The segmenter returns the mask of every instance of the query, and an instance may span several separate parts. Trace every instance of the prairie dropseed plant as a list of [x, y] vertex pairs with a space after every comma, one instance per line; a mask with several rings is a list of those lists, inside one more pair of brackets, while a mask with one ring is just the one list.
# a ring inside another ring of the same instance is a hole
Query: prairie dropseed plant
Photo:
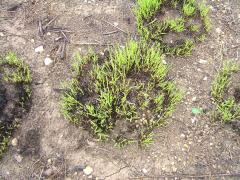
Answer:
[[230, 87], [234, 85], [232, 82], [232, 78], [233, 74], [238, 73], [240, 72], [240, 66], [236, 63], [232, 61], [227, 61], [225, 62], [224, 62], [222, 67], [218, 73], [213, 83], [211, 92], [214, 102], [216, 106], [214, 114], [216, 119], [226, 123], [230, 123], [233, 121], [240, 121], [240, 110], [239, 97], [238, 92], [239, 94], [239, 89], [238, 87], [231, 91], [235, 91], [234, 93], [230, 93], [229, 91]]
[[[10, 137], [11, 137], [12, 133], [18, 124], [15, 120], [16, 117], [21, 117], [22, 113], [29, 108], [29, 104], [31, 96], [31, 82], [32, 80], [30, 70], [28, 66], [24, 64], [22, 60], [18, 58], [16, 54], [11, 52], [5, 56], [0, 58], [0, 159], [3, 154], [7, 149]], [[9, 88], [15, 88], [14, 92], [16, 93], [15, 96], [13, 94], [11, 98], [7, 96]], [[11, 101], [15, 102], [9, 107], [7, 103]], [[12, 97], [16, 97], [16, 99], [11, 99]]]
[[66, 92], [63, 94], [61, 104], [64, 117], [75, 124], [80, 125], [91, 132], [97, 137], [102, 140], [110, 139], [115, 141], [116, 144], [121, 147], [136, 141], [141, 145], [151, 144], [153, 136], [152, 131], [155, 127], [162, 125], [169, 116], [173, 113], [177, 103], [181, 100], [182, 96], [181, 92], [177, 89], [174, 83], [167, 78], [168, 68], [162, 61], [162, 55], [155, 46], [149, 47], [145, 44], [140, 45], [136, 42], [130, 41], [124, 49], [118, 48], [109, 51], [109, 56], [105, 57], [98, 56], [91, 53], [84, 57], [76, 56], [73, 67], [74, 76], [72, 82], [66, 86]]
[[[211, 27], [211, 23], [208, 17], [209, 10], [208, 7], [203, 4], [199, 4], [194, 0], [168, 0], [137, 0], [137, 5], [134, 11], [136, 15], [138, 30], [142, 38], [147, 41], [151, 41], [156, 42], [160, 44], [164, 53], [172, 55], [187, 55], [191, 53], [196, 42], [201, 40], [201, 41], [205, 40], [202, 37], [206, 35], [210, 31]], [[162, 19], [160, 15], [164, 15], [168, 9], [178, 10], [180, 14], [180, 17], [176, 18], [167, 17]], [[171, 43], [165, 42], [164, 37], [170, 32], [179, 34], [179, 39], [175, 40]], [[190, 40], [194, 43], [190, 46], [185, 42]], [[183, 36], [187, 34], [191, 34], [193, 36], [186, 38]], [[201, 23], [195, 23], [199, 21], [199, 19]], [[180, 51], [182, 53], [175, 54]]]

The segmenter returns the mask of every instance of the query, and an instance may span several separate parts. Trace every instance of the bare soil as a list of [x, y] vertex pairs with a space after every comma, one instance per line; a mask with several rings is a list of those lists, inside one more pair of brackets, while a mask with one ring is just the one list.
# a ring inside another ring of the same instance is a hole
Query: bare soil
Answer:
[[[59, 111], [59, 100], [61, 93], [61, 82], [65, 81], [70, 79], [70, 62], [75, 52], [79, 51], [84, 55], [90, 47], [99, 53], [104, 52], [108, 45], [118, 44], [123, 47], [128, 38], [137, 39], [135, 19], [131, 9], [135, 1], [127, 0], [32, 0], [27, 1], [21, 0], [1, 0], [0, 5], [0, 52], [5, 52], [9, 50], [15, 50], [29, 64], [33, 73], [33, 92], [32, 107], [29, 113], [22, 119], [22, 123], [13, 136], [19, 140], [18, 146], [10, 148], [0, 163], [0, 179], [96, 179], [124, 179], [133, 178], [137, 179], [155, 177], [161, 179], [168, 176], [180, 179], [239, 179], [240, 171], [240, 137], [231, 127], [212, 120], [210, 112], [213, 106], [210, 94], [211, 84], [222, 61], [226, 59], [233, 59], [239, 62], [240, 14], [240, 2], [236, 0], [228, 1], [224, 0], [206, 1], [211, 7], [210, 17], [213, 24], [213, 29], [205, 42], [197, 45], [192, 55], [187, 57], [166, 57], [166, 62], [171, 66], [170, 73], [177, 83], [186, 93], [184, 100], [179, 106], [173, 117], [168, 120], [168, 124], [155, 131], [155, 143], [147, 149], [141, 149], [134, 145], [130, 145], [123, 149], [119, 149], [111, 143], [105, 143], [97, 141], [87, 132], [68, 123], [61, 115]], [[38, 31], [39, 20], [46, 22], [58, 16], [51, 26], [65, 28], [72, 32], [65, 32], [70, 41], [66, 45], [66, 53], [63, 59], [59, 58], [58, 50], [63, 44], [54, 40], [62, 35], [51, 31], [40, 38]], [[207, 113], [194, 116], [191, 112], [192, 107], [202, 107]], [[91, 177], [85, 176], [82, 170], [87, 164], [94, 169]], [[55, 62], [49, 66], [44, 66], [44, 60], [49, 55]], [[40, 45], [44, 45], [44, 52], [35, 54], [34, 49]], [[22, 162], [17, 162], [15, 157], [19, 154], [23, 157]]]

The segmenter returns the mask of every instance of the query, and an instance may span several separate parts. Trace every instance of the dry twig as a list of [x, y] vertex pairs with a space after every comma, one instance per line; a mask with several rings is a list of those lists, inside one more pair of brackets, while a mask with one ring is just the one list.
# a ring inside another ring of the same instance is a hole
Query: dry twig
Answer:
[[102, 19], [101, 21], [102, 21], [110, 25], [119, 30], [128, 35], [128, 33], [122, 29], [107, 21]]

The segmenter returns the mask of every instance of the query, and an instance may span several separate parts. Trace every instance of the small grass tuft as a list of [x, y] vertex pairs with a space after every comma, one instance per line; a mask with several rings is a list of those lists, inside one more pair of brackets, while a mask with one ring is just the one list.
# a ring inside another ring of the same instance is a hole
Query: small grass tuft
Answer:
[[221, 121], [226, 123], [230, 123], [233, 121], [239, 121], [240, 119], [240, 107], [239, 100], [237, 95], [232, 95], [238, 93], [238, 88], [234, 91], [237, 91], [233, 93], [229, 93], [229, 88], [234, 84], [230, 82], [232, 81], [232, 75], [236, 73], [239, 73], [240, 69], [240, 66], [236, 63], [232, 61], [225, 61], [222, 66], [215, 79], [212, 86], [211, 94], [213, 98], [216, 108], [214, 114], [214, 118]]
[[[32, 79], [29, 67], [14, 53], [10, 52], [5, 56], [0, 58], [0, 74], [1, 72], [0, 79], [0, 159], [3, 154], [8, 148], [9, 140], [14, 130], [19, 122], [16, 122], [15, 118], [21, 117], [22, 113], [28, 109], [30, 104], [31, 94], [31, 83]], [[8, 99], [11, 98], [7, 96], [7, 91], [9, 91], [9, 88], [15, 88], [14, 92], [17, 94], [12, 95], [13, 99]], [[8, 101], [13, 101], [13, 105], [9, 107], [8, 105]]]
[[[209, 17], [208, 19], [209, 8], [205, 5], [203, 3], [199, 4], [194, 0], [168, 0], [170, 1], [162, 0], [137, 0], [137, 5], [134, 10], [136, 16], [137, 22], [138, 30], [142, 38], [148, 42], [160, 43], [164, 54], [165, 53], [171, 55], [188, 55], [193, 51], [193, 46], [191, 43], [191, 48], [189, 48], [189, 42], [193, 43], [200, 42], [204, 40], [207, 34], [211, 29], [211, 23]], [[176, 18], [167, 17], [165, 18], [159, 18], [159, 16], [166, 14], [165, 12], [170, 9], [176, 10], [180, 12], [180, 17]], [[164, 37], [170, 32], [172, 33], [179, 34], [178, 39], [173, 39], [170, 43], [165, 41]], [[200, 24], [195, 24], [191, 22], [199, 22], [200, 19]], [[189, 34], [191, 35], [189, 38]]]
[[137, 141], [141, 145], [150, 145], [153, 141], [153, 136], [152, 131], [155, 127], [163, 125], [166, 119], [173, 113], [176, 106], [182, 97], [182, 93], [178, 90], [173, 82], [167, 78], [168, 68], [162, 61], [162, 55], [159, 51], [159, 46], [148, 47], [145, 43], [141, 42], [142, 46], [131, 40], [124, 49], [118, 48], [109, 51], [109, 55], [103, 57], [90, 53], [83, 57], [79, 55], [76, 56], [73, 65], [73, 72], [74, 76], [71, 82], [65, 86], [66, 90], [62, 97], [61, 104], [63, 116], [74, 124], [82, 126], [96, 136], [99, 140], [105, 140], [109, 139], [114, 140], [117, 146], [121, 147]]
[[196, 11], [195, 0], [185, 0], [182, 8], [182, 13], [183, 11], [184, 16], [193, 16], [194, 15]]

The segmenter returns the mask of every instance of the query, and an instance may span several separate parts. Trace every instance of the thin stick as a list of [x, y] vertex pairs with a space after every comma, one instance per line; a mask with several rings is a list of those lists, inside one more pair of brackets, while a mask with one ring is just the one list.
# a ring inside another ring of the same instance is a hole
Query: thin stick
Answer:
[[57, 28], [53, 28], [55, 29], [47, 29], [48, 32], [61, 32], [61, 31], [66, 33], [70, 33], [73, 32], [68, 30]]
[[108, 178], [114, 175], [119, 173], [124, 169], [129, 167], [130, 166], [126, 166], [122, 167], [117, 171], [106, 176], [104, 177], [107, 178]]
[[66, 40], [64, 40], [62, 47], [62, 49], [60, 57], [62, 59], [64, 59], [65, 55], [66, 44]]
[[118, 30], [114, 31], [108, 32], [107, 33], [103, 33], [103, 35], [109, 35], [113, 34], [118, 33]]
[[56, 20], [59, 16], [60, 15], [57, 16], [48, 22], [44, 27], [44, 30], [46, 28]]
[[41, 171], [39, 178], [39, 180], [41, 180], [44, 169], [44, 167]]
[[188, 174], [190, 175], [185, 174], [179, 175], [169, 175], [153, 176], [148, 176], [134, 177], [129, 178], [131, 179], [141, 179], [148, 178], [157, 179], [162, 178], [160, 179], [169, 178], [204, 178], [217, 177], [221, 176], [222, 177], [240, 177], [240, 173], [226, 174], [228, 173], [221, 173], [217, 174], [208, 174], [196, 175], [192, 175]]
[[63, 31], [60, 31], [64, 37], [67, 42], [70, 42], [66, 35]]
[[39, 36], [42, 37], [43, 37], [44, 33], [42, 26], [42, 22], [43, 21], [39, 20], [38, 28], [39, 32]]
[[126, 34], [129, 34], [127, 32], [122, 29], [107, 21], [102, 19], [102, 21], [112, 26]]
[[87, 42], [85, 43], [72, 43], [70, 44], [77, 45], [92, 45], [105, 46], [114, 46], [111, 44], [104, 44], [98, 43], [88, 42], [90, 43]]

